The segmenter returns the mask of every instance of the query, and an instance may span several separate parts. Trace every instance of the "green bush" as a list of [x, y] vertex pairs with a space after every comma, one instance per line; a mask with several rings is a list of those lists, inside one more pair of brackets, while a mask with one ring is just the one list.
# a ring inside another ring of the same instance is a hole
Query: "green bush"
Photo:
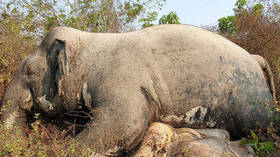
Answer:
[[263, 156], [268, 153], [269, 153], [274, 150], [275, 150], [274, 144], [273, 141], [267, 141], [261, 142], [259, 139], [259, 138], [253, 130], [250, 130], [250, 134], [251, 136], [250, 140], [249, 138], [242, 138], [240, 143], [238, 143], [242, 146], [246, 145], [248, 147], [252, 147], [255, 152], [257, 157], [259, 157]]

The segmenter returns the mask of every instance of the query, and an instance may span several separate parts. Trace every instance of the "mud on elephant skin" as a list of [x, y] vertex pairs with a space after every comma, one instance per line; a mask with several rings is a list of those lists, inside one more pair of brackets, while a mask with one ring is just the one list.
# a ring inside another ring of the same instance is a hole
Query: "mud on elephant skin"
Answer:
[[185, 25], [162, 25], [127, 33], [89, 33], [66, 27], [58, 27], [49, 32], [38, 48], [36, 52], [26, 58], [18, 68], [15, 77], [11, 82], [4, 96], [2, 103], [6, 107], [0, 120], [8, 127], [25, 127], [26, 113], [33, 111], [40, 111], [47, 117], [55, 117], [67, 111], [75, 110], [81, 106], [85, 106], [93, 112], [94, 120], [88, 122], [89, 126], [77, 135], [76, 139], [85, 144], [92, 145], [94, 151], [109, 154], [118, 154], [122, 151], [129, 151], [139, 144], [150, 124], [155, 121], [160, 121], [176, 127], [207, 127], [224, 128], [237, 135], [249, 128], [262, 128], [269, 124], [273, 113], [272, 108], [273, 90], [268, 87], [274, 87], [266, 82], [263, 71], [254, 57], [233, 43], [218, 35], [197, 27]]

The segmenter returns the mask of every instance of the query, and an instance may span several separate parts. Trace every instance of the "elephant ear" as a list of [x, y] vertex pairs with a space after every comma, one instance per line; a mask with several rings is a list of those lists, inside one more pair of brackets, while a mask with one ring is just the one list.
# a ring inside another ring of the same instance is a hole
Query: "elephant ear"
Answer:
[[77, 58], [77, 52], [75, 48], [70, 41], [65, 40], [55, 39], [51, 46], [49, 51], [48, 52], [48, 59], [49, 65], [51, 68], [52, 73], [55, 74], [55, 80], [57, 84], [58, 88], [58, 94], [61, 95], [62, 93], [63, 83], [64, 77], [70, 73], [72, 68], [74, 68], [74, 65]]
[[[62, 75], [67, 75], [70, 71], [71, 73], [71, 68], [73, 68], [73, 66], [77, 57], [76, 54], [77, 54], [74, 46], [69, 41], [65, 40], [55, 39], [55, 40], [51, 46], [48, 56], [49, 56], [49, 60], [51, 64], [51, 66], [55, 67], [56, 70], [59, 70], [59, 73]], [[59, 69], [56, 69], [57, 68]]]

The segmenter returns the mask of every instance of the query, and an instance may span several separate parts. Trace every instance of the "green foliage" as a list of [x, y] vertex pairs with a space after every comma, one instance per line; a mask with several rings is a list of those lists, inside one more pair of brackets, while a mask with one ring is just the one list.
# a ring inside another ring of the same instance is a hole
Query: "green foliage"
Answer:
[[[159, 20], [159, 25], [164, 24], [180, 24], [179, 18], [175, 12], [171, 12], [167, 15], [163, 15]], [[157, 20], [158, 13], [156, 12], [151, 12], [153, 13], [149, 13], [147, 18], [142, 18], [141, 21], [145, 23], [142, 26], [142, 28], [145, 28], [150, 27], [155, 25], [151, 22]]]
[[274, 150], [274, 145], [273, 141], [270, 141], [260, 142], [258, 137], [253, 130], [250, 130], [251, 139], [246, 138], [242, 138], [241, 142], [239, 144], [242, 146], [246, 145], [248, 147], [252, 147], [255, 152], [257, 157], [260, 157], [264, 155], [264, 153], [268, 153]]
[[246, 0], [237, 0], [235, 4], [237, 10], [238, 9], [243, 9], [247, 2]]
[[237, 0], [234, 6], [236, 7], [233, 9], [235, 13], [235, 14], [239, 14], [243, 12], [245, 9], [244, 8], [247, 3], [247, 1], [245, 0]]
[[235, 8], [233, 8], [235, 15], [231, 16], [223, 17], [219, 19], [218, 18], [218, 23], [219, 31], [221, 34], [226, 36], [229, 35], [234, 35], [236, 32], [237, 23], [241, 16], [246, 16], [252, 13], [252, 14], [256, 16], [260, 16], [263, 11], [264, 7], [261, 3], [258, 3], [253, 6], [252, 9], [245, 8], [246, 4], [247, 6], [247, 1], [245, 0], [237, 0], [235, 4]]
[[138, 22], [143, 24], [151, 22], [156, 19], [153, 17], [158, 9], [160, 9], [164, 5], [166, 0], [124, 0], [126, 1], [118, 0], [80, 0], [76, 1], [66, 0], [47, 0], [43, 1], [39, 0], [8, 0], [5, 6], [0, 4], [0, 8], [4, 11], [1, 13], [5, 13], [9, 16], [15, 17], [21, 21], [25, 21], [25, 24], [20, 27], [25, 31], [38, 37], [42, 36], [51, 29], [56, 26], [70, 26], [81, 30], [93, 32], [121, 32], [130, 30], [139, 26], [135, 25]]
[[142, 24], [142, 28], [145, 28], [150, 27], [155, 25], [150, 22], [157, 20], [158, 13], [156, 12], [150, 12], [146, 18], [142, 18], [140, 21], [144, 22], [143, 26]]
[[160, 24], [180, 24], [179, 18], [175, 12], [171, 12], [167, 15], [164, 15], [160, 18], [159, 23]]
[[253, 8], [253, 14], [256, 16], [260, 16], [263, 11], [264, 7], [263, 5], [258, 3], [259, 4], [254, 5]]
[[220, 33], [224, 35], [232, 34], [236, 32], [235, 23], [236, 17], [234, 16], [226, 16], [228, 17], [223, 17], [218, 20], [218, 25]]

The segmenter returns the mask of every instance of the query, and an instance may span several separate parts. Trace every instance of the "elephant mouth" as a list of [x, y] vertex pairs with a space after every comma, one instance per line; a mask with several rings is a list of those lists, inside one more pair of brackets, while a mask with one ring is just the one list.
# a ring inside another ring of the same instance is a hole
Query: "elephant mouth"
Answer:
[[[50, 124], [54, 126], [59, 130], [66, 130], [65, 136], [69, 136], [68, 135], [74, 137], [80, 133], [85, 128], [88, 126], [88, 122], [91, 120], [93, 116], [89, 109], [84, 105], [80, 105], [80, 107], [74, 110], [70, 111], [68, 111], [63, 108], [63, 109], [59, 108], [59, 107], [60, 106], [53, 102], [46, 100], [46, 96], [44, 96], [37, 99], [40, 101], [40, 105], [42, 105], [41, 111], [43, 110], [43, 112], [40, 112], [43, 115], [39, 117], [47, 117], [40, 120], [44, 121], [43, 122], [43, 124]], [[30, 116], [29, 123], [30, 124], [35, 120], [32, 115], [28, 115]]]
[[63, 91], [62, 90], [61, 80], [61, 76], [57, 67], [56, 66], [54, 70], [53, 67], [50, 67], [47, 71], [43, 79], [43, 83], [42, 85], [43, 89], [43, 93], [41, 97], [37, 97], [35, 101], [36, 102], [37, 102], [39, 108], [42, 112], [46, 113], [51, 116], [54, 116], [61, 113], [65, 110], [63, 106], [64, 106], [62, 96]]
[[37, 102], [39, 102], [41, 110], [45, 111], [46, 112], [53, 111], [54, 110], [54, 106], [55, 106], [53, 103], [48, 100], [47, 99], [47, 95], [43, 95], [42, 97], [38, 97], [37, 100]]

